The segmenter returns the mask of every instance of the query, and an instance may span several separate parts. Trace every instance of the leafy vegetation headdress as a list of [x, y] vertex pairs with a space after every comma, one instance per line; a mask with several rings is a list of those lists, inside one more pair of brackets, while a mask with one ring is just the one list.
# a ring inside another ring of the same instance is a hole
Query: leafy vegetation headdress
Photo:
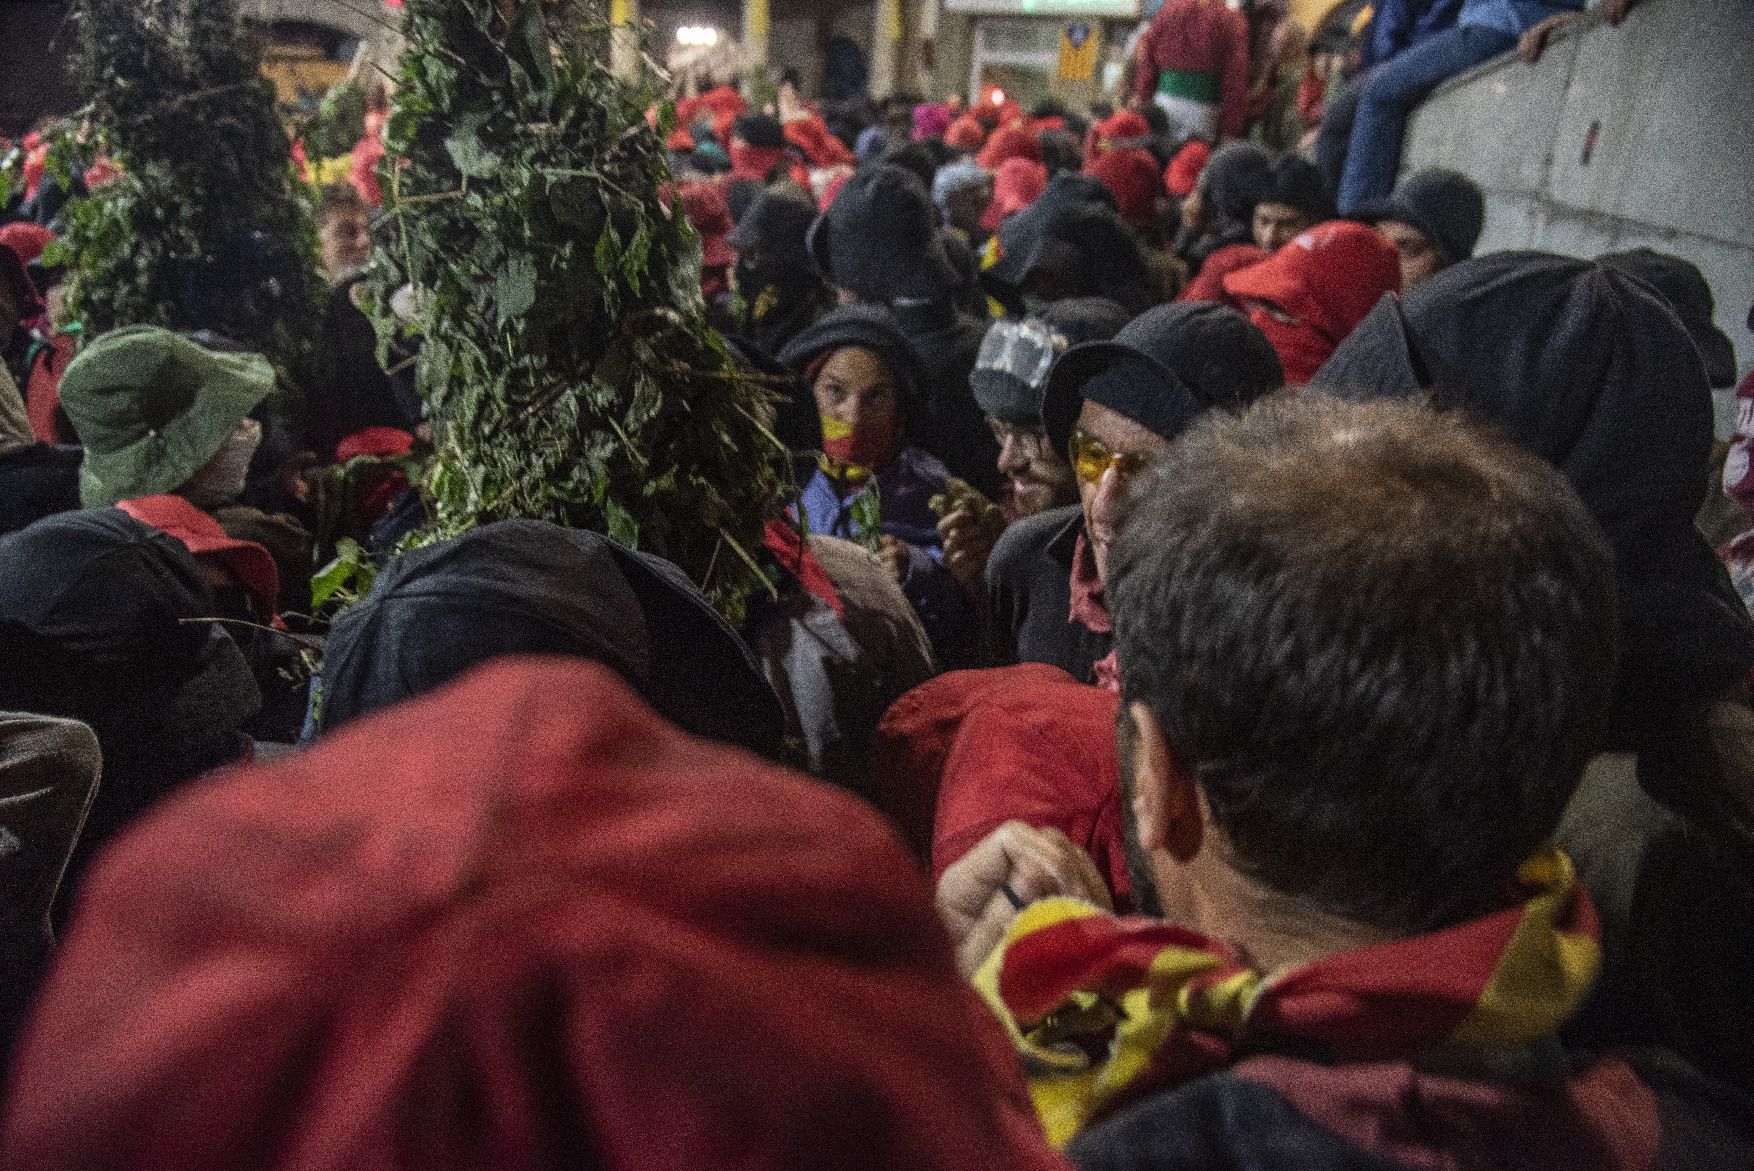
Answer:
[[676, 199], [667, 208], [660, 197], [669, 178], [660, 129], [647, 122], [648, 88], [610, 75], [610, 27], [603, 7], [580, 0], [407, 0], [404, 33], [409, 43], [389, 122], [383, 179], [389, 223], [374, 264], [380, 330], [390, 328], [391, 292], [412, 285], [412, 328], [424, 338], [417, 377], [436, 421], [437, 461], [429, 478], [441, 537], [502, 518], [529, 517], [594, 530], [679, 563], [734, 622], [761, 581], [761, 530], [786, 498], [785, 452], [767, 429], [768, 393], [740, 370], [706, 320], [695, 236]]

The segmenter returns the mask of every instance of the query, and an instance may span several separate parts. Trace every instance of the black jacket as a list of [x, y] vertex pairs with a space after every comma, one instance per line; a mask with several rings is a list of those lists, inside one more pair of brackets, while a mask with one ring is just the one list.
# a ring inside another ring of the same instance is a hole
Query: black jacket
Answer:
[[1112, 635], [1096, 633], [1070, 619], [1070, 582], [1077, 540], [1084, 525], [1080, 506], [1072, 505], [1021, 520], [1007, 529], [993, 549], [986, 572], [988, 608], [985, 652], [993, 666], [1033, 661], [1059, 667], [1084, 684], [1094, 683], [1093, 665], [1107, 656], [1113, 648]]
[[894, 315], [917, 354], [922, 368], [921, 400], [924, 410], [918, 434], [911, 437], [923, 448], [940, 459], [951, 473], [991, 496], [998, 490], [997, 446], [968, 384], [987, 326], [947, 301], [892, 306]]

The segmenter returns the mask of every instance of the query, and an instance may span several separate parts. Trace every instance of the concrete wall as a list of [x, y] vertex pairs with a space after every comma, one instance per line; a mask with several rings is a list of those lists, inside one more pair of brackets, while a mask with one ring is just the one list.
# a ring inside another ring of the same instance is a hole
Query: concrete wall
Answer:
[[1488, 215], [1480, 249], [1535, 248], [1584, 257], [1642, 244], [1682, 256], [1699, 266], [1714, 290], [1719, 325], [1736, 345], [1741, 372], [1754, 368], [1754, 339], [1745, 322], [1754, 294], [1754, 3], [1749, 0], [1644, 0], [1617, 29], [1591, 16], [1551, 46], [1534, 67], [1508, 55], [1446, 84], [1420, 108], [1409, 127], [1404, 166], [1448, 166], [1472, 175], [1487, 191]]

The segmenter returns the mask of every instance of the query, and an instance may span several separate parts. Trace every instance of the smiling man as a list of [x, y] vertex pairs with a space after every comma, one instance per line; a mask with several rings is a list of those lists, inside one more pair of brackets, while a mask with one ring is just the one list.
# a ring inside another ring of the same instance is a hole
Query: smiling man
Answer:
[[1053, 365], [1044, 401], [1082, 402], [1075, 417], [1045, 419], [1049, 443], [1068, 454], [1080, 501], [1015, 523], [996, 544], [988, 565], [989, 655], [996, 663], [1037, 662], [1060, 667], [1082, 682], [1112, 685], [1112, 626], [1103, 589], [1108, 553], [1119, 525], [1128, 482], [1150, 455], [1166, 447], [1195, 420], [1212, 409], [1239, 410], [1283, 385], [1283, 371], [1267, 339], [1238, 312], [1208, 302], [1155, 307], [1134, 320], [1109, 341], [1073, 346]]

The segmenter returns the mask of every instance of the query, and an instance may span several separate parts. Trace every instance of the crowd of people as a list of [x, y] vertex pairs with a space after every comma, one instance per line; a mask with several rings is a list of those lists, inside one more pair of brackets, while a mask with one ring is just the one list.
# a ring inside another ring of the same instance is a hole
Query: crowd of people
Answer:
[[[67, 184], [36, 165], [0, 228], [0, 1052], [6, 1054], [0, 1164], [21, 1168], [881, 1167], [1730, 1169], [1754, 1165], [1754, 672], [1754, 372], [1741, 379], [1736, 435], [1714, 442], [1712, 392], [1737, 383], [1737, 356], [1698, 268], [1649, 248], [1590, 258], [1484, 251], [1486, 197], [1457, 171], [1396, 173], [1405, 110], [1442, 77], [1518, 44], [1537, 55], [1561, 0], [1385, 1], [1303, 148], [1264, 145], [1261, 81], [1285, 56], [1284, 39], [1207, 0], [1167, 0], [1132, 49], [1121, 108], [804, 101], [789, 80], [766, 110], [726, 84], [679, 96], [664, 191], [700, 236], [700, 297], [739, 365], [770, 388], [795, 487], [760, 551], [775, 587], [732, 626], [676, 565], [593, 532], [522, 518], [427, 542], [421, 463], [447, 425], [419, 395], [418, 335], [381, 340], [364, 304], [386, 162], [377, 112], [349, 181], [322, 188], [315, 215], [329, 294], [315, 360], [292, 373], [214, 333], [135, 324], [90, 337], [69, 314], [60, 229]], [[331, 558], [355, 548], [375, 579], [337, 613]]]

